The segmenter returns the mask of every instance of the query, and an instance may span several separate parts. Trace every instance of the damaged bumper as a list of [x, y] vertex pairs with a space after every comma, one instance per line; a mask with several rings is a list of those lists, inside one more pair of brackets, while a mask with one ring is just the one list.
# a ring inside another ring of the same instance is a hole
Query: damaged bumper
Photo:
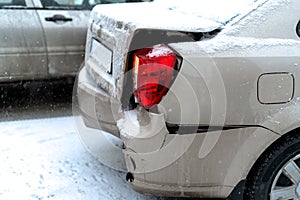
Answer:
[[[98, 129], [103, 130], [121, 138], [124, 143], [124, 148], [123, 152], [125, 156], [126, 166], [130, 176], [128, 180], [133, 188], [138, 191], [144, 193], [149, 193], [166, 196], [206, 197], [223, 198], [228, 197], [239, 183], [244, 180], [256, 159], [278, 136], [271, 131], [262, 127], [253, 127], [237, 128], [226, 130], [196, 133], [192, 132], [185, 134], [173, 134], [169, 132], [166, 123], [165, 115], [161, 113], [153, 113], [138, 107], [130, 111], [120, 111], [120, 105], [103, 90], [96, 85], [91, 79], [84, 67], [80, 73], [78, 79], [78, 91], [79, 106], [81, 114], [86, 126]], [[207, 149], [212, 149], [204, 155], [202, 151], [207, 151]]]
[[119, 133], [118, 129], [116, 125], [116, 120], [118, 117], [118, 113], [119, 104], [113, 99], [103, 90], [94, 83], [86, 70], [86, 68], [82, 68], [79, 74], [78, 81], [77, 93], [79, 105], [80, 113], [82, 117], [84, 122], [87, 127], [102, 130], [108, 132], [118, 137], [119, 137]]
[[[167, 129], [163, 115], [149, 113], [150, 122], [146, 125], [139, 124], [140, 135], [136, 135], [130, 127], [135, 123], [135, 111], [131, 111], [117, 124], [120, 130], [121, 138], [124, 142], [125, 146], [124, 150], [126, 165], [129, 172], [127, 176], [127, 180], [134, 189], [142, 193], [149, 193], [158, 195], [169, 196], [216, 198], [227, 198], [241, 182], [245, 179], [255, 160], [250, 158], [255, 158], [259, 156], [264, 149], [266, 145], [271, 143], [277, 136], [273, 132], [263, 128], [253, 127], [201, 133], [179, 134], [170, 134]], [[214, 145], [206, 156], [202, 157], [201, 155], [207, 145]], [[217, 137], [217, 142], [211, 141]], [[127, 128], [124, 128], [125, 123]]]

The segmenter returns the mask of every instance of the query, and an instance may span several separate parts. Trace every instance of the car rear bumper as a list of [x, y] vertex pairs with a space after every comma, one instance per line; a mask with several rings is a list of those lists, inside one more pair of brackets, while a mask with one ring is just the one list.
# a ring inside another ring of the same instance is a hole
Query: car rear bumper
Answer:
[[79, 104], [79, 110], [84, 122], [87, 127], [102, 130], [110, 133], [118, 137], [119, 137], [119, 133], [118, 129], [116, 125], [116, 120], [118, 117], [118, 103], [111, 98], [109, 96], [106, 92], [96, 85], [89, 75], [85, 67], [83, 67], [79, 74], [78, 79], [77, 95]]
[[243, 128], [238, 128], [231, 126], [225, 130], [196, 133], [193, 132], [185, 134], [174, 134], [170, 133], [167, 127], [164, 114], [160, 113], [153, 113], [138, 107], [133, 110], [120, 112], [120, 105], [113, 99], [92, 80], [85, 68], [80, 71], [78, 79], [78, 86], [77, 90], [79, 103], [80, 112], [87, 127], [103, 130], [119, 137], [123, 140], [125, 149], [123, 150], [125, 158], [127, 169], [133, 176], [131, 186], [136, 190], [143, 193], [149, 193], [166, 196], [180, 196], [212, 198], [227, 198], [241, 181], [245, 180], [252, 166], [264, 150], [280, 136], [270, 130], [263, 127], [253, 126], [247, 126]]
[[[125, 145], [125, 158], [128, 171], [132, 174], [132, 178], [129, 182], [134, 189], [143, 193], [149, 193], [166, 196], [198, 197], [209, 198], [227, 198], [233, 191], [241, 181], [245, 180], [251, 168], [257, 159], [266, 148], [279, 137], [270, 130], [258, 127], [249, 127], [245, 128], [222, 131], [218, 137], [218, 132], [196, 133], [197, 134], [179, 135], [165, 134], [164, 130], [148, 139], [124, 137], [121, 130], [121, 137]], [[160, 136], [165, 136], [162, 141], [164, 141], [160, 148], [150, 150], [151, 142], [155, 147]], [[211, 149], [204, 157], [200, 154], [204, 149]], [[149, 152], [142, 152], [143, 146]], [[210, 143], [212, 148], [205, 145]], [[218, 138], [216, 142], [213, 142], [214, 138]]]
[[144, 181], [135, 180], [134, 184], [130, 184], [133, 189], [141, 193], [148, 193], [153, 194], [159, 196], [182, 197], [187, 197], [208, 198], [219, 198], [223, 199], [230, 196], [226, 194], [230, 194], [233, 189], [233, 187], [225, 186], [214, 186], [202, 187], [200, 186], [180, 188], [178, 186], [172, 185], [168, 185], [154, 184], [143, 182]]

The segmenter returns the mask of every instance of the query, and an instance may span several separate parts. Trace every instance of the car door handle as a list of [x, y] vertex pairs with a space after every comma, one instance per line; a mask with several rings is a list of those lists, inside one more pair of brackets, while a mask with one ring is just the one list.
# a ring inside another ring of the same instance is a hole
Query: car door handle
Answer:
[[66, 18], [65, 16], [61, 15], [55, 15], [51, 17], [46, 17], [45, 20], [48, 21], [52, 22], [63, 21], [63, 22], [72, 21], [72, 18]]

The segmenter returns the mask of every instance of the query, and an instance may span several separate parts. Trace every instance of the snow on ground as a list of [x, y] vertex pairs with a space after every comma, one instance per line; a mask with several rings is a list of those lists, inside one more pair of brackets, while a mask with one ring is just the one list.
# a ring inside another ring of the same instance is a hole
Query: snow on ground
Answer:
[[35, 119], [30, 120], [3, 122], [0, 123], [0, 200], [19, 199], [24, 199], [28, 200], [35, 199], [73, 199], [101, 200], [136, 199], [158, 199], [155, 197], [147, 196], [134, 192], [125, 181], [125, 173], [116, 171], [103, 165], [89, 153], [86, 150], [81, 143], [75, 128], [75, 121], [73, 117], [59, 117], [57, 118]]

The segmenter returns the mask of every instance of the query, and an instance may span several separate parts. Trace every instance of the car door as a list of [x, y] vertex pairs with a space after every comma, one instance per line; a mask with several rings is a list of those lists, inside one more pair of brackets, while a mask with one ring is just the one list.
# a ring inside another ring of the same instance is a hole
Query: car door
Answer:
[[31, 79], [47, 75], [47, 70], [46, 47], [42, 29], [40, 21], [31, 1], [32, 0], [0, 0], [0, 17], [1, 21], [0, 28], [0, 81], [4, 82], [23, 79]]
[[35, 6], [39, 8], [37, 11], [42, 24], [46, 40], [48, 57], [48, 71], [51, 76], [63, 76], [75, 74], [83, 61], [86, 35], [89, 13], [89, 6], [85, 5], [85, 1], [81, 0], [34, 0]]

